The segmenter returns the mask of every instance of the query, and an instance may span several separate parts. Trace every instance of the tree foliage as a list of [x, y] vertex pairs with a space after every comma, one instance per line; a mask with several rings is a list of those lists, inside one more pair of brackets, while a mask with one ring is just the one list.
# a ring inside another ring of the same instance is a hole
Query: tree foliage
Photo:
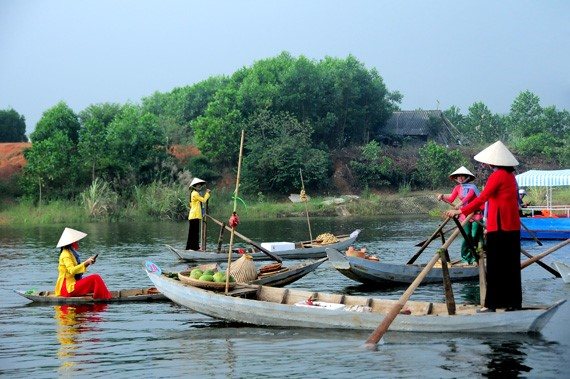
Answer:
[[392, 159], [382, 155], [382, 148], [377, 141], [372, 141], [360, 148], [360, 155], [349, 163], [359, 184], [365, 186], [372, 188], [378, 188], [397, 183], [399, 176]]
[[31, 139], [34, 143], [51, 138], [58, 131], [60, 131], [68, 137], [72, 144], [76, 144], [78, 140], [78, 136], [80, 127], [80, 123], [78, 117], [68, 105], [64, 102], [59, 102], [59, 103], [45, 112], [37, 124], [35, 130], [30, 134]]
[[466, 159], [459, 150], [448, 148], [431, 141], [418, 150], [420, 158], [418, 163], [416, 181], [421, 184], [429, 187], [433, 189], [443, 186], [449, 182], [448, 174], [465, 163]]
[[312, 129], [307, 122], [301, 123], [295, 117], [286, 113], [272, 114], [268, 111], [262, 111], [250, 117], [248, 124], [250, 132], [245, 145], [245, 156], [243, 160], [243, 188], [245, 192], [253, 193], [264, 192], [286, 194], [299, 191], [301, 187], [300, 170], [302, 170], [304, 184], [307, 189], [317, 189], [322, 187], [330, 173], [330, 161], [327, 152], [312, 147], [311, 139]]
[[26, 129], [25, 117], [17, 112], [13, 109], [7, 109], [5, 110], [0, 110], [0, 143], [5, 142], [27, 142]]

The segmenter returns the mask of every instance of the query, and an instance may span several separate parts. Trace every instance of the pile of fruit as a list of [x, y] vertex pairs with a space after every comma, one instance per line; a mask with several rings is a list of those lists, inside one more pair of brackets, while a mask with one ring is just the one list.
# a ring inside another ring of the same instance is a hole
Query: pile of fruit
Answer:
[[[203, 271], [195, 267], [190, 273], [190, 278], [201, 281], [221, 283], [226, 283], [226, 275], [224, 271], [219, 271], [208, 269]], [[228, 282], [235, 282], [235, 280], [231, 274]]]
[[318, 235], [315, 239], [315, 241], [321, 244], [330, 244], [338, 242], [339, 240], [336, 236], [331, 233], [325, 233]]

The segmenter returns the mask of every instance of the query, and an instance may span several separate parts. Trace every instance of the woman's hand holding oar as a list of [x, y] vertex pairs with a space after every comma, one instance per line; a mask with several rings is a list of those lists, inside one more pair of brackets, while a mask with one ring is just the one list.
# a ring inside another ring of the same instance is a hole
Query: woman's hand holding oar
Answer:
[[[440, 257], [440, 250], [446, 250], [460, 233], [460, 231], [456, 230], [435, 254], [400, 298], [390, 310], [379, 325], [368, 338], [365, 343], [365, 347], [369, 349], [375, 349], [377, 344], [386, 332], [393, 321], [400, 312], [414, 291], [424, 279]], [[465, 225], [471, 218], [474, 214], [470, 214], [461, 225]]]

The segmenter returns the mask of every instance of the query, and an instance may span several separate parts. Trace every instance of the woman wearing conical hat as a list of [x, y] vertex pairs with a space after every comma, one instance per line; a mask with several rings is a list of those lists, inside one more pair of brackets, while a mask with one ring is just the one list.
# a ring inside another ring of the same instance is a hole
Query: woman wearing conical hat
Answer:
[[203, 205], [210, 197], [210, 189], [206, 189], [206, 193], [203, 197], [199, 191], [202, 189], [206, 182], [203, 180], [198, 178], [194, 178], [189, 186], [191, 190], [190, 201], [190, 209], [188, 218], [189, 224], [188, 236], [186, 246], [186, 250], [199, 250], [200, 248], [199, 242], [200, 222], [203, 216]]
[[[466, 167], [462, 166], [449, 175], [450, 179], [457, 183], [450, 194], [437, 194], [438, 200], [446, 202], [453, 205], [453, 203], [456, 199], [460, 200], [459, 204], [454, 208], [459, 209], [467, 205], [479, 195], [479, 191], [476, 185], [471, 182], [475, 179], [475, 175], [470, 172]], [[476, 245], [482, 235], [482, 229], [478, 223], [482, 218], [482, 211], [476, 211], [476, 213], [464, 227], [466, 234], [470, 236], [473, 241]], [[464, 240], [461, 247], [461, 253], [462, 261], [469, 264], [474, 264], [477, 260], [468, 245], [468, 241]], [[461, 214], [459, 220], [463, 221], [465, 216]]]
[[487, 264], [487, 290], [484, 307], [479, 311], [486, 312], [493, 312], [498, 308], [509, 310], [521, 309], [522, 299], [520, 257], [520, 223], [517, 190], [517, 184], [514, 173], [514, 167], [519, 164], [515, 157], [501, 141], [497, 141], [476, 155], [474, 159], [489, 167], [492, 171], [483, 190], [477, 198], [459, 210], [449, 210], [445, 212], [445, 216], [452, 217], [460, 214], [467, 215], [480, 209], [487, 201], [487, 233], [486, 242]]
[[106, 286], [103, 280], [98, 274], [94, 274], [83, 277], [87, 267], [95, 263], [96, 257], [92, 256], [82, 262], [81, 261], [78, 253], [79, 245], [78, 241], [85, 237], [88, 234], [66, 227], [63, 232], [57, 245], [60, 250], [58, 269], [58, 276], [55, 287], [55, 294], [58, 296], [68, 297], [83, 296], [92, 293], [94, 299], [110, 299], [111, 295]]

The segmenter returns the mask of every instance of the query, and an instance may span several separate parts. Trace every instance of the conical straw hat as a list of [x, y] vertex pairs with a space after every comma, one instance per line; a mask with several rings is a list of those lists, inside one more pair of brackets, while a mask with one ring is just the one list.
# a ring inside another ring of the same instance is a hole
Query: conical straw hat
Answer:
[[194, 187], [196, 185], [206, 183], [205, 181], [196, 177], [196, 178], [193, 179], [190, 184], [190, 187]]
[[475, 154], [474, 159], [480, 162], [496, 166], [508, 166], [510, 167], [517, 166], [519, 163], [512, 153], [510, 151], [501, 141], [498, 141], [493, 144], [489, 146], [476, 155]]
[[475, 175], [468, 170], [468, 169], [463, 166], [462, 166], [449, 175], [449, 178], [453, 180], [455, 179], [455, 176], [462, 175], [466, 176], [469, 178], [465, 181], [468, 182], [472, 181], [475, 179]]
[[231, 264], [230, 273], [238, 283], [246, 283], [253, 280], [257, 279], [257, 270], [254, 262], [251, 255], [245, 254], [237, 260]]
[[87, 234], [80, 231], [79, 231], [66, 227], [63, 232], [56, 247], [61, 247], [69, 245], [80, 240], [86, 236], [87, 236]]

